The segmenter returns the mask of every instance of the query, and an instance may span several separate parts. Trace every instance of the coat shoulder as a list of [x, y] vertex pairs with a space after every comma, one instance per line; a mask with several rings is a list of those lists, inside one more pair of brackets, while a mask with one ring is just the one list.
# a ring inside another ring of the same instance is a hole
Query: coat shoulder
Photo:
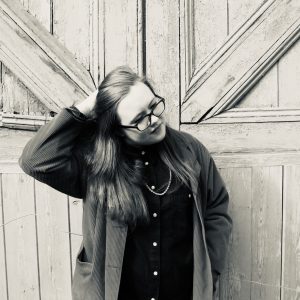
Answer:
[[176, 135], [182, 140], [183, 144], [184, 145], [192, 151], [202, 151], [203, 149], [206, 150], [206, 148], [202, 142], [190, 133], [184, 131], [180, 131], [172, 128], [170, 128], [170, 131], [174, 134]]

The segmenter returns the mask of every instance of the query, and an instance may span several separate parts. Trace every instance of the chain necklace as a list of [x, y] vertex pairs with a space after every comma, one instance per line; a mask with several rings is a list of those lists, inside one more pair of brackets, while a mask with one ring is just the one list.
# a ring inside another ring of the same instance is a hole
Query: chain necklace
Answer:
[[156, 195], [161, 196], [165, 194], [169, 189], [171, 184], [172, 178], [172, 173], [170, 169], [169, 172], [170, 176], [169, 181], [167, 186], [165, 190], [166, 191], [164, 191], [161, 193], [159, 193], [154, 191], [149, 187], [147, 183], [145, 183], [145, 185], [150, 192]]

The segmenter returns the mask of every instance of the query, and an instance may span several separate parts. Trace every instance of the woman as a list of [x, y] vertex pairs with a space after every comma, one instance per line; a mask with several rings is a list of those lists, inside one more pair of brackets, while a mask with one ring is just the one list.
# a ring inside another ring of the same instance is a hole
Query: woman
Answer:
[[62, 192], [77, 198], [83, 198], [83, 240], [77, 258], [72, 288], [73, 300], [126, 299], [199, 300], [212, 299], [218, 277], [224, 268], [228, 242], [233, 222], [227, 212], [229, 197], [223, 181], [210, 154], [200, 141], [188, 134], [170, 128], [163, 117], [165, 102], [163, 98], [157, 95], [147, 79], [136, 74], [127, 66], [121, 66], [110, 72], [104, 79], [96, 91], [80, 103], [64, 109], [47, 124], [43, 126], [25, 147], [19, 161], [24, 172]]

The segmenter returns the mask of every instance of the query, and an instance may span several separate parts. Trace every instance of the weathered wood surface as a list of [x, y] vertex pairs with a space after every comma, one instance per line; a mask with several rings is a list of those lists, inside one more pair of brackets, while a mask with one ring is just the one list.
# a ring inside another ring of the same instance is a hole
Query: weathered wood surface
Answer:
[[[166, 118], [168, 123], [175, 128], [179, 129], [179, 110], [180, 102], [179, 83], [180, 85], [179, 76], [179, 8], [172, 0], [164, 1], [154, 0], [150, 2], [146, 2], [146, 10], [147, 14], [146, 21], [146, 37], [147, 41], [145, 50], [146, 54], [146, 73], [154, 83], [155, 92], [166, 99], [167, 106], [166, 111]], [[162, 68], [159, 66], [165, 66]]]
[[0, 176], [0, 192], [1, 190], [0, 197], [0, 247], [0, 298], [3, 299], [7, 299], [7, 281], [6, 274], [7, 270], [6, 265], [5, 244], [4, 232], [3, 215], [3, 205], [2, 192], [3, 188], [2, 185], [2, 173]]
[[279, 62], [278, 71], [279, 76], [278, 81], [278, 93], [279, 97], [278, 101], [280, 107], [300, 107], [300, 90], [299, 86], [300, 78], [300, 63], [299, 65], [300, 57], [300, 41], [299, 39], [292, 48], [283, 56]]
[[282, 265], [282, 279], [281, 284], [283, 287], [281, 295], [281, 299], [286, 300], [290, 300], [299, 299], [300, 293], [300, 250], [300, 201], [300, 187], [299, 183], [300, 179], [300, 165], [291, 165], [289, 166], [285, 166], [284, 168], [283, 195], [283, 234], [282, 239], [283, 245], [282, 252], [283, 250]]
[[73, 104], [75, 102], [80, 100], [95, 88], [90, 76], [86, 69], [74, 59], [70, 52], [65, 48], [33, 17], [24, 11], [16, 1], [12, 1], [0, 0], [0, 27], [2, 32], [6, 32], [6, 35], [0, 35], [0, 40], [2, 45], [0, 49], [0, 58], [5, 65], [10, 68], [35, 95], [49, 108], [55, 111], [62, 107]]
[[41, 299], [71, 299], [71, 262], [70, 258], [69, 223], [68, 200], [66, 195], [59, 192], [42, 183], [35, 181], [36, 222], [37, 228], [38, 254]]
[[105, 0], [105, 11], [101, 13], [101, 18], [104, 18], [105, 22], [105, 72], [106, 74], [119, 65], [128, 64], [136, 73], [138, 70], [138, 58], [141, 54], [142, 49], [138, 48], [140, 35], [138, 33], [138, 11], [137, 6], [139, 2], [136, 0]]
[[229, 191], [231, 201], [229, 210], [234, 219], [234, 225], [231, 243], [230, 244], [230, 255], [226, 271], [221, 277], [220, 289], [221, 291], [220, 299], [259, 299], [263, 300], [268, 299], [280, 299], [281, 259], [282, 201], [282, 166], [273, 167], [233, 168], [222, 169], [221, 173], [225, 181]]
[[213, 124], [189, 125], [182, 125], [181, 129], [190, 133], [195, 136], [214, 153], [267, 153], [293, 151], [300, 151], [300, 141], [299, 137], [300, 133], [300, 122], [278, 122], [270, 123], [233, 123]]
[[222, 47], [210, 55], [201, 65], [194, 75], [182, 105], [182, 116], [181, 120], [184, 122], [196, 122], [202, 118], [206, 119], [213, 116], [227, 108], [232, 107], [249, 90], [298, 38], [300, 34], [300, 4], [298, 0], [290, 1], [267, 1], [257, 13], [236, 33], [227, 40]]
[[3, 219], [5, 235], [5, 241], [8, 293], [9, 299], [26, 299], [31, 300], [36, 299], [40, 299], [39, 286], [38, 258], [37, 249], [34, 192], [34, 180], [25, 174], [2, 174], [3, 201]]

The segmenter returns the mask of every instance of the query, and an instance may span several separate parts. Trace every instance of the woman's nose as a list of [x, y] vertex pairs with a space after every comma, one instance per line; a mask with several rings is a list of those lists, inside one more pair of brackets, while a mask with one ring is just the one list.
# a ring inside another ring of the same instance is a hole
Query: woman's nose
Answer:
[[151, 124], [153, 124], [157, 122], [159, 118], [160, 117], [158, 117], [153, 114], [151, 114]]

